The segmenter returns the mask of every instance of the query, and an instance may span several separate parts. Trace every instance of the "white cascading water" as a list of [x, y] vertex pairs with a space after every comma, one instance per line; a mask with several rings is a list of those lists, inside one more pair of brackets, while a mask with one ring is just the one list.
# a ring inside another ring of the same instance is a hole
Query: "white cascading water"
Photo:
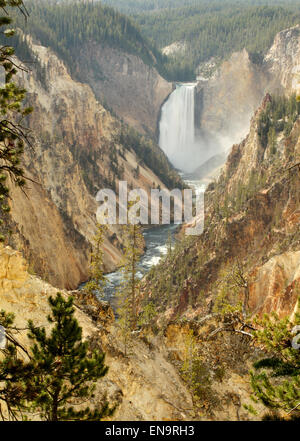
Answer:
[[201, 161], [201, 153], [195, 139], [195, 90], [196, 84], [191, 83], [187, 84], [177, 84], [176, 88], [162, 108], [160, 124], [160, 131], [159, 144], [161, 148], [170, 160], [174, 167], [185, 172], [190, 172], [194, 170]]

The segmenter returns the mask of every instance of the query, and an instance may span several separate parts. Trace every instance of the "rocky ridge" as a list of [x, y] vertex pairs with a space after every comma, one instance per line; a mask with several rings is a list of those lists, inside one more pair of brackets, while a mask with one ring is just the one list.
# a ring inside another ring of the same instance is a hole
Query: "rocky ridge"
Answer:
[[[50, 49], [34, 44], [28, 38], [28, 42], [37, 58], [37, 65], [35, 69], [20, 76], [20, 81], [28, 91], [27, 102], [34, 107], [34, 112], [27, 120], [33, 136], [33, 149], [27, 148], [24, 157], [24, 164], [27, 177], [31, 179], [26, 188], [26, 196], [17, 188], [11, 186], [11, 211], [9, 228], [14, 232], [9, 243], [24, 251], [26, 258], [30, 261], [33, 271], [58, 287], [73, 289], [88, 278], [90, 243], [95, 231], [97, 204], [95, 200], [98, 189], [111, 188], [120, 180], [125, 180], [134, 188], [142, 188], [149, 192], [153, 186], [166, 188], [162, 182], [134, 151], [121, 144], [119, 140], [122, 127], [120, 121], [111, 115], [97, 100], [89, 85], [73, 81], [64, 64]], [[114, 270], [121, 256], [119, 235], [117, 227], [112, 227], [104, 243], [106, 271]]]
[[123, 52], [115, 48], [106, 47], [98, 43], [91, 43], [80, 49], [80, 54], [76, 68], [76, 74], [81, 81], [90, 85], [97, 99], [101, 102], [107, 104], [108, 108], [112, 109], [114, 113], [128, 124], [134, 127], [142, 133], [147, 133], [154, 138], [156, 133], [157, 123], [161, 106], [173, 89], [172, 84], [161, 77], [158, 73], [155, 68], [147, 65], [137, 56]]
[[[81, 293], [62, 291], [63, 295], [67, 296], [71, 294], [75, 297], [75, 315], [83, 331], [83, 338], [90, 341], [90, 346], [106, 351], [106, 364], [110, 367], [107, 376], [96, 385], [95, 397], [91, 401], [90, 406], [96, 405], [102, 402], [104, 393], [107, 392], [110, 403], [118, 405], [116, 412], [112, 418], [117, 421], [130, 421], [188, 420], [190, 416], [191, 400], [189, 392], [182, 381], [176, 369], [169, 361], [167, 349], [159, 342], [155, 345], [134, 336], [129, 339], [126, 356], [121, 341], [119, 330], [114, 320], [113, 312], [108, 304], [91, 299], [82, 298]], [[59, 290], [28, 273], [28, 265], [20, 253], [13, 250], [9, 247], [0, 247], [0, 310], [15, 313], [15, 326], [21, 329], [25, 328], [29, 319], [33, 320], [34, 324], [44, 326], [49, 331], [49, 324], [46, 319], [50, 311], [47, 300], [50, 295], [54, 296]], [[30, 344], [25, 331], [20, 331], [15, 336], [18, 341], [28, 349]]]
[[259, 106], [266, 93], [272, 93], [289, 94], [300, 91], [300, 25], [280, 32], [276, 35], [273, 45], [263, 59], [255, 58], [245, 50], [233, 54], [215, 70], [209, 79], [198, 81], [196, 96], [196, 117], [198, 134], [213, 143], [221, 150], [229, 148], [232, 144], [240, 142], [247, 134], [249, 130], [249, 123], [254, 113]]
[[[185, 324], [170, 324], [163, 334], [157, 334], [146, 327], [139, 333], [130, 336], [125, 349], [118, 326], [110, 306], [107, 302], [100, 302], [92, 296], [87, 296], [77, 291], [60, 291], [65, 296], [72, 295], [75, 300], [75, 315], [83, 331], [83, 339], [89, 341], [91, 348], [97, 348], [106, 352], [105, 362], [109, 368], [108, 374], [97, 383], [94, 396], [89, 403], [91, 407], [100, 405], [106, 392], [109, 403], [118, 405], [112, 421], [190, 421], [194, 418], [207, 420], [248, 420], [249, 416], [242, 406], [249, 399], [250, 389], [246, 377], [249, 361], [246, 357], [248, 343], [239, 341], [236, 337], [218, 338], [218, 354], [226, 354], [228, 366], [234, 359], [235, 367], [232, 372], [226, 373], [226, 381], [215, 381], [213, 387], [208, 386], [208, 394], [203, 403], [201, 414], [195, 414], [191, 394], [181, 377], [180, 370], [186, 351], [186, 338], [190, 328]], [[36, 326], [44, 326], [49, 332], [50, 326], [46, 319], [50, 311], [47, 300], [49, 296], [54, 296], [59, 290], [38, 277], [28, 274], [28, 264], [20, 253], [8, 247], [0, 246], [0, 310], [15, 313], [15, 326], [20, 329], [25, 329], [29, 319], [33, 320]], [[19, 343], [28, 350], [30, 346], [26, 330], [20, 330], [15, 336]], [[203, 347], [207, 360], [214, 359], [214, 347], [208, 343]], [[212, 409], [210, 401], [213, 395], [214, 408]], [[206, 327], [201, 332], [207, 332]], [[215, 364], [216, 371], [219, 366]]]

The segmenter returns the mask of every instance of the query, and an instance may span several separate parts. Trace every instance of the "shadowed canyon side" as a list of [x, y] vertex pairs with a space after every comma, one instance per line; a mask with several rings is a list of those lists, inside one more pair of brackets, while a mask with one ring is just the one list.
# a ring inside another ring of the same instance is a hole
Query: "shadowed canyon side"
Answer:
[[[265, 140], [264, 130], [272, 130], [264, 126], [263, 119], [270, 110], [270, 102], [276, 107], [276, 99], [267, 94], [262, 105], [252, 118], [249, 135], [239, 144], [234, 145], [218, 180], [208, 186], [206, 193], [206, 213], [205, 230], [202, 236], [183, 243], [172, 257], [172, 262], [169, 269], [167, 260], [155, 269], [149, 276], [146, 288], [152, 298], [157, 299], [162, 321], [175, 319], [178, 315], [198, 319], [210, 313], [217, 302], [220, 285], [230, 267], [239, 264], [244, 265], [244, 270], [249, 276], [249, 306], [251, 314], [276, 311], [281, 317], [293, 311], [299, 294], [300, 272], [299, 250], [300, 242], [299, 230], [300, 214], [300, 181], [298, 165], [300, 158], [300, 123], [299, 114], [290, 129], [279, 128], [272, 145]], [[170, 293], [161, 304], [162, 292]], [[242, 288], [238, 295], [243, 296]], [[160, 277], [162, 270], [164, 277]]]
[[300, 67], [299, 63], [300, 53], [300, 24], [292, 28], [282, 31], [277, 35], [271, 48], [262, 60], [257, 60], [245, 50], [234, 54], [218, 68], [214, 72], [209, 79], [201, 79], [197, 84], [195, 100], [195, 114], [196, 136], [203, 139], [202, 144], [210, 147], [219, 154], [228, 151], [232, 144], [240, 142], [248, 133], [250, 120], [266, 93], [278, 93], [289, 94], [293, 91], [299, 92]]
[[116, 115], [127, 123], [143, 133], [147, 133], [153, 137], [155, 136], [157, 123], [157, 119], [161, 106], [172, 90], [172, 84], [163, 79], [154, 68], [145, 64], [139, 57], [111, 48], [103, 46], [97, 43], [91, 43], [80, 50], [80, 60], [77, 64], [76, 72], [81, 81], [90, 85], [94, 92], [97, 99], [101, 102], [105, 102], [109, 108], [113, 110]]
[[[26, 257], [32, 266], [32, 270], [56, 286], [73, 289], [88, 278], [90, 243], [95, 231], [97, 205], [95, 199], [98, 189], [115, 187], [118, 180], [127, 180], [129, 185], [149, 191], [154, 185], [165, 189], [164, 183], [145, 164], [146, 157], [138, 157], [130, 145], [128, 136], [125, 146], [121, 141], [122, 126], [96, 99], [90, 87], [73, 80], [69, 74], [64, 64], [50, 49], [34, 44], [28, 38], [28, 43], [37, 58], [37, 66], [31, 72], [22, 74], [20, 80], [29, 91], [27, 101], [36, 110], [29, 118], [29, 124], [34, 137], [34, 148], [26, 150], [24, 161], [27, 176], [33, 181], [27, 183], [26, 198], [21, 190], [12, 186], [11, 213], [11, 228], [13, 232], [11, 243], [23, 249]], [[104, 243], [105, 257], [105, 267], [107, 271], [113, 270], [121, 259], [121, 246], [118, 237], [118, 228], [112, 226]], [[165, 161], [164, 179], [172, 172], [165, 159], [161, 157], [159, 161]], [[37, 73], [42, 70], [47, 65], [46, 75], [41, 77]], [[157, 146], [157, 151], [152, 153], [157, 159], [161, 154]], [[139, 146], [139, 142], [137, 137], [134, 142]]]
[[[169, 353], [159, 336], [153, 337], [153, 343], [149, 344], [136, 336], [131, 336], [128, 341], [127, 355], [125, 355], [119, 328], [116, 323], [110, 306], [105, 302], [99, 302], [92, 296], [88, 298], [78, 292], [62, 292], [66, 298], [69, 294], [75, 295], [75, 315], [83, 331], [83, 336], [92, 346], [105, 351], [107, 364], [109, 368], [107, 376], [96, 383], [96, 389], [89, 405], [93, 408], [103, 401], [103, 394], [107, 393], [109, 401], [118, 407], [112, 420], [132, 421], [187, 420], [191, 419], [191, 411], [192, 403], [190, 393], [182, 381], [177, 370], [169, 360]], [[45, 326], [49, 332], [50, 326], [46, 319], [50, 311], [49, 305], [47, 300], [50, 295], [54, 296], [58, 290], [52, 286], [44, 282], [39, 278], [28, 273], [28, 266], [21, 254], [8, 247], [0, 246], [0, 310], [14, 311], [16, 315], [16, 326], [24, 329], [29, 319], [33, 320], [36, 326]], [[27, 347], [30, 345], [26, 331], [21, 331], [18, 335], [18, 341]], [[35, 414], [34, 420], [39, 420], [39, 415]]]
[[[137, 7], [136, 15], [128, 17], [117, 12], [125, 0], [104, 0], [116, 4], [116, 9], [104, 6], [104, 1], [28, 0], [33, 16], [24, 27], [16, 18], [17, 34], [7, 31], [16, 50], [11, 63], [1, 60], [0, 123], [0, 420], [102, 421], [98, 435], [118, 426], [117, 421], [150, 422], [137, 432], [142, 439], [148, 426], [168, 428], [192, 428], [197, 439], [197, 421], [300, 420], [300, 354], [298, 350], [300, 317], [300, 25], [293, 26], [300, 14], [290, 18], [283, 6], [255, 6], [251, 0], [244, 0], [243, 6], [218, 0], [204, 6], [202, 15], [193, 0], [157, 0], [130, 0], [129, 14]], [[150, 22], [159, 39], [167, 32], [173, 36], [190, 35], [192, 42], [171, 42], [163, 55], [155, 39], [140, 31]], [[14, 125], [30, 132], [24, 148], [20, 138], [9, 131]], [[186, 18], [195, 20], [202, 30], [195, 39]], [[100, 225], [107, 209], [108, 226]], [[10, 1], [5, 0], [7, 8], [15, 10]], [[172, 31], [177, 16], [178, 32]], [[124, 439], [131, 425], [125, 424]], [[28, 71], [21, 67], [29, 59]], [[250, 10], [244, 14], [244, 3]]]

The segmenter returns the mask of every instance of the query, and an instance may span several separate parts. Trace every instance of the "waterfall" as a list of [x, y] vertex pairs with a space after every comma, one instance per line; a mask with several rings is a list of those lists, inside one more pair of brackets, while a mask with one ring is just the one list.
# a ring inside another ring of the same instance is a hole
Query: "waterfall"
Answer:
[[160, 124], [160, 131], [159, 144], [161, 148], [170, 160], [174, 167], [183, 171], [188, 172], [192, 171], [198, 166], [200, 159], [200, 152], [195, 139], [195, 90], [196, 84], [177, 84], [176, 88], [162, 108]]

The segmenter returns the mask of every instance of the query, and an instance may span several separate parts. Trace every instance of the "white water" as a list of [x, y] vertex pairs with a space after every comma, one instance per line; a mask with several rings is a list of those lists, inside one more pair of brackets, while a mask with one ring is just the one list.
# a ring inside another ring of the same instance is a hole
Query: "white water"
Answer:
[[175, 168], [188, 172], [193, 171], [201, 160], [200, 156], [200, 152], [195, 139], [195, 90], [196, 84], [191, 83], [189, 84], [177, 84], [176, 88], [162, 108], [160, 124], [160, 135], [159, 144], [161, 148], [165, 153]]

